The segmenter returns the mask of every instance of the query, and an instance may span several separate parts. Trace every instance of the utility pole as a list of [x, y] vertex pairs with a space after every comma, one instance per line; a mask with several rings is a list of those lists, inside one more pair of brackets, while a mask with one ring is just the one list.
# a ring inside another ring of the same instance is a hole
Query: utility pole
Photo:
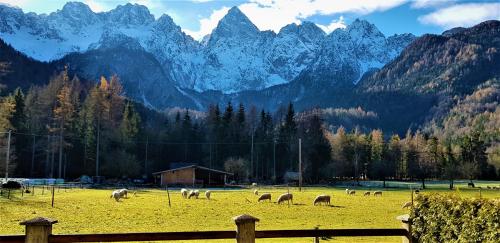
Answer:
[[59, 155], [58, 172], [58, 178], [62, 178], [63, 154], [63, 129], [61, 126], [61, 131], [59, 137]]
[[252, 128], [251, 144], [251, 172], [250, 174], [253, 180], [254, 168], [253, 154], [254, 152], [254, 132]]
[[31, 164], [30, 177], [33, 177], [34, 170], [35, 150], [36, 137], [34, 133], [33, 135], [33, 139], [32, 150], [32, 157]]
[[50, 144], [50, 135], [47, 135], [47, 145], [46, 156], [45, 169], [44, 174], [47, 178], [48, 175], [50, 162], [50, 152], [49, 148]]
[[148, 172], [147, 174], [147, 165], [148, 155], [148, 151], [149, 137], [147, 136], [146, 142], [145, 155], [144, 168], [144, 172], [147, 177]]
[[299, 191], [301, 191], [302, 183], [302, 167], [301, 150], [301, 140], [299, 137]]
[[7, 149], [6, 158], [5, 175], [5, 182], [7, 182], [8, 178], [8, 170], [10, 159], [10, 151], [11, 135], [12, 130], [9, 130], [8, 133], [8, 140]]
[[275, 184], [277, 179], [276, 174], [276, 155], [275, 151], [276, 145], [276, 140], [273, 140], [273, 163], [274, 179]]
[[100, 138], [100, 118], [98, 118], [97, 135], [96, 152], [96, 177], [99, 176], [99, 162]]

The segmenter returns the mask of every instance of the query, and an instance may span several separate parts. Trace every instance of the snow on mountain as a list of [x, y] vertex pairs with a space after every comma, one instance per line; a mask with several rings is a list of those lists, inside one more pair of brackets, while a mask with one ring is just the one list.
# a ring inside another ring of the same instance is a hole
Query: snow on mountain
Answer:
[[407, 45], [416, 37], [410, 34], [398, 35], [387, 38], [372, 24], [364, 20], [356, 19], [352, 24], [343, 29], [337, 29], [328, 35], [322, 44], [321, 49], [315, 62], [308, 68], [307, 72], [318, 78], [325, 79], [329, 79], [334, 83], [350, 82], [357, 83], [365, 73], [371, 70], [380, 68], [393, 59]]
[[229, 10], [227, 15], [221, 19], [217, 26], [211, 34], [204, 51], [205, 61], [203, 67], [202, 75], [199, 80], [195, 85], [195, 90], [222, 90], [226, 92], [235, 92], [243, 90], [251, 90], [262, 89], [276, 84], [288, 82], [272, 72], [270, 62], [265, 58], [267, 48], [271, 45], [275, 35], [272, 31], [261, 32], [238, 8], [234, 7]]
[[322, 42], [325, 38], [325, 34], [316, 24], [309, 22], [304, 22], [299, 25], [293, 23], [282, 28], [274, 40], [267, 57], [270, 61], [275, 72], [286, 80], [292, 80], [315, 59]]
[[[62, 9], [48, 15], [44, 14], [24, 13], [21, 9], [0, 4], [0, 38], [18, 50], [38, 60], [47, 61], [59, 59], [72, 52], [83, 53], [100, 49], [111, 49], [115, 47], [145, 51], [152, 54], [162, 69], [150, 69], [161, 71], [168, 79], [181, 89], [200, 91], [218, 90], [224, 93], [234, 93], [247, 90], [260, 90], [276, 85], [289, 83], [305, 74], [312, 75], [322, 81], [356, 83], [366, 71], [381, 67], [395, 57], [415, 37], [410, 34], [395, 35], [387, 38], [373, 25], [365, 21], [357, 20], [344, 29], [338, 29], [327, 35], [316, 24], [306, 21], [300, 24], [290, 24], [282, 28], [278, 34], [271, 31], [261, 31], [236, 7], [231, 8], [210, 35], [205, 36], [201, 42], [196, 41], [181, 30], [168, 15], [163, 15], [156, 20], [145, 6], [134, 4], [125, 4], [107, 12], [94, 13], [86, 4], [78, 2], [67, 2]], [[145, 100], [152, 104], [162, 104], [144, 92]]]

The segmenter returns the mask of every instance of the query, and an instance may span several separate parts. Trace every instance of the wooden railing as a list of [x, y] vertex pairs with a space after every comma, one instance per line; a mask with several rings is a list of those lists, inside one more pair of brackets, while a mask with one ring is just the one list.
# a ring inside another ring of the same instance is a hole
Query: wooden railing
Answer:
[[317, 229], [295, 230], [267, 230], [255, 231], [255, 223], [260, 220], [250, 215], [241, 215], [233, 218], [237, 227], [236, 231], [207, 231], [185, 232], [121, 233], [89, 234], [78, 234], [58, 235], [52, 234], [52, 225], [58, 221], [39, 217], [20, 223], [26, 226], [25, 235], [0, 236], [0, 242], [21, 242], [38, 243], [81, 242], [112, 242], [143, 241], [164, 241], [187, 240], [204, 240], [227, 239], [235, 239], [239, 243], [254, 243], [255, 239], [264, 238], [313, 238], [317, 243], [321, 237], [360, 237], [383, 236], [399, 236], [403, 237], [403, 242], [413, 242], [410, 232], [411, 228], [407, 216], [398, 218], [403, 224], [403, 228], [395, 229]]

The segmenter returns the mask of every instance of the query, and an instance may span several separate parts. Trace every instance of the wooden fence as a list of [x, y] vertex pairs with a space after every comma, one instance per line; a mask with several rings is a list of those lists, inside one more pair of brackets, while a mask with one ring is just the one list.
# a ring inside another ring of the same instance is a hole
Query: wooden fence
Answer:
[[321, 237], [344, 237], [389, 236], [401, 236], [404, 242], [416, 242], [411, 236], [411, 229], [407, 214], [396, 218], [403, 223], [403, 228], [395, 229], [317, 229], [295, 230], [267, 230], [255, 231], [255, 223], [260, 220], [250, 215], [241, 215], [233, 218], [236, 225], [236, 231], [207, 231], [185, 232], [163, 232], [141, 233], [117, 233], [95, 234], [80, 234], [56, 235], [52, 234], [52, 225], [58, 222], [56, 220], [39, 217], [22, 222], [21, 225], [26, 225], [25, 235], [20, 235], [0, 236], [0, 242], [16, 242], [40, 243], [79, 242], [111, 242], [142, 241], [164, 241], [187, 240], [230, 239], [236, 239], [236, 243], [254, 243], [255, 239], [264, 238], [313, 238], [315, 242], [319, 242]]

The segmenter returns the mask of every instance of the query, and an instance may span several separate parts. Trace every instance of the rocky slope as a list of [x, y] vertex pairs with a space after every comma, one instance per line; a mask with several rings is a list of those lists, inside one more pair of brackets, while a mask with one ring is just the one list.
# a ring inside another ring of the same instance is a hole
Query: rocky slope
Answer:
[[[77, 2], [68, 2], [62, 9], [48, 15], [39, 15], [32, 13], [25, 13], [17, 8], [0, 5], [0, 37], [16, 49], [37, 60], [46, 61], [59, 59], [70, 53], [84, 53], [111, 46], [136, 50], [137, 46], [121, 46], [131, 38], [158, 61], [162, 72], [168, 77], [165, 82], [172, 82], [179, 88], [201, 92], [215, 90], [225, 93], [234, 93], [244, 91], [260, 90], [276, 85], [289, 83], [298, 78], [303, 73], [320, 73], [325, 76], [314, 77], [318, 80], [330, 79], [334, 82], [357, 82], [365, 73], [373, 68], [379, 68], [397, 55], [415, 37], [408, 34], [386, 38], [376, 27], [365, 21], [357, 20], [344, 30], [340, 29], [328, 35], [313, 23], [305, 22], [299, 25], [291, 24], [284, 27], [277, 34], [270, 31], [261, 31], [236, 7], [232, 8], [213, 31], [200, 42], [196, 41], [182, 31], [169, 16], [163, 15], [156, 20], [145, 6], [134, 4], [125, 4], [107, 12], [95, 13], [85, 4]], [[130, 80], [138, 87], [141, 80]], [[158, 96], [152, 94], [150, 100]], [[157, 100], [151, 103], [163, 103]], [[155, 76], [164, 75], [156, 72]]]

